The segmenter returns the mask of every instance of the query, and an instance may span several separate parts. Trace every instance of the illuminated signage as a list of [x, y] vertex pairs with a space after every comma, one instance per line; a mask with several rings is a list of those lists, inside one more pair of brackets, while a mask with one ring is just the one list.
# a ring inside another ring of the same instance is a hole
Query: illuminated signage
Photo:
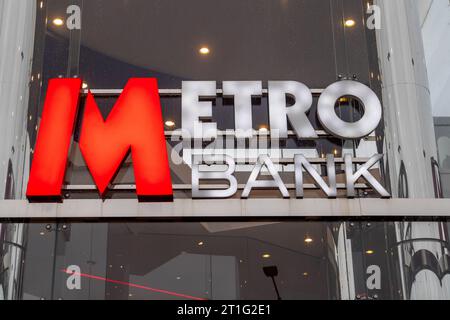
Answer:
[[[79, 145], [83, 156], [101, 195], [103, 195], [127, 155], [131, 151], [135, 175], [137, 196], [143, 199], [162, 198], [171, 199], [173, 194], [158, 90], [156, 79], [131, 79], [128, 83], [107, 119], [104, 120], [94, 100], [92, 94], [88, 94], [85, 105]], [[53, 198], [60, 199], [69, 148], [75, 124], [82, 81], [78, 79], [56, 79], [50, 81], [34, 154], [27, 192], [28, 199], [45, 198]]]
[[[87, 93], [82, 119], [79, 144], [81, 152], [101, 196], [107, 191], [122, 163], [131, 151], [137, 194], [140, 200], [171, 200], [173, 195], [158, 87], [156, 79], [148, 78], [132, 78], [127, 84], [106, 120], [102, 116], [91, 92]], [[82, 83], [81, 79], [53, 79], [49, 84], [34, 154], [27, 192], [29, 200], [42, 199], [61, 199], [61, 193], [71, 139], [77, 118]], [[317, 115], [325, 130], [334, 136], [344, 139], [359, 139], [372, 133], [380, 123], [382, 116], [381, 104], [375, 93], [368, 87], [358, 82], [345, 80], [331, 85], [322, 92], [318, 102]], [[312, 93], [304, 84], [293, 81], [269, 81], [268, 91], [270, 130], [271, 139], [284, 139], [288, 137], [288, 120], [298, 139], [318, 137], [307, 116], [313, 101]], [[213, 103], [207, 100], [217, 97], [217, 85], [216, 81], [184, 81], [182, 87], [182, 138], [186, 141], [217, 139], [217, 125], [211, 121]], [[225, 169], [204, 171], [199, 168], [203, 160], [200, 155], [192, 155], [192, 198], [227, 198], [235, 195], [238, 189], [237, 180], [234, 176], [236, 165], [234, 158], [225, 154], [219, 155], [215, 154], [208, 159], [225, 165]], [[262, 81], [224, 81], [222, 87], [222, 96], [234, 98], [235, 122], [235, 139], [250, 139], [254, 134], [252, 119], [252, 98], [263, 96]], [[308, 173], [328, 197], [333, 198], [337, 196], [335, 159], [333, 155], [327, 155], [325, 162], [328, 176], [327, 182], [302, 154], [296, 154], [294, 158], [296, 198], [304, 197], [303, 182], [304, 172]], [[247, 198], [253, 189], [278, 189], [284, 198], [289, 198], [289, 193], [269, 155], [259, 155], [241, 195], [242, 199]], [[344, 155], [343, 159], [345, 170], [347, 197], [355, 197], [355, 185], [362, 177], [382, 197], [390, 197], [388, 193], [368, 170], [382, 159], [382, 155], [375, 155], [354, 171], [355, 164], [351, 155]], [[353, 123], [346, 122], [339, 118], [334, 110], [336, 101], [344, 96], [354, 96], [364, 105], [364, 114], [360, 120]], [[206, 190], [199, 185], [201, 180], [221, 180], [227, 182], [228, 188]], [[270, 179], [258, 180], [263, 168], [267, 168]], [[287, 105], [287, 95], [296, 101], [293, 105]]]

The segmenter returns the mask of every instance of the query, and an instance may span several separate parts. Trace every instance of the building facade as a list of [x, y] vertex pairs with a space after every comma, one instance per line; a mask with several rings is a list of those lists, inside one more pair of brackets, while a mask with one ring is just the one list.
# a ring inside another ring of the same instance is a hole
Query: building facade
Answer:
[[[450, 108], [446, 98], [450, 84], [450, 62], [448, 57], [450, 6], [448, 0], [319, 0], [223, 1], [95, 0], [0, 0], [0, 259], [0, 299], [108, 299], [216, 299], [247, 300], [298, 299], [387, 300], [450, 299], [449, 257], [450, 171]], [[144, 105], [150, 90], [133, 95], [132, 79], [141, 79], [143, 87], [156, 78], [152, 103], [159, 123], [144, 126], [145, 116], [132, 117], [133, 107]], [[162, 185], [145, 192], [163, 172], [167, 161], [171, 194], [161, 192]], [[61, 182], [56, 194], [44, 191], [59, 173]], [[61, 102], [73, 91], [73, 115], [63, 127], [71, 103]], [[116, 151], [124, 139], [134, 140], [116, 158]], [[154, 149], [142, 160], [142, 144]], [[380, 119], [371, 127], [379, 101]], [[117, 165], [105, 173], [103, 168], [115, 161]], [[63, 162], [62, 170], [56, 170], [58, 161]], [[106, 176], [104, 193], [100, 182]]]

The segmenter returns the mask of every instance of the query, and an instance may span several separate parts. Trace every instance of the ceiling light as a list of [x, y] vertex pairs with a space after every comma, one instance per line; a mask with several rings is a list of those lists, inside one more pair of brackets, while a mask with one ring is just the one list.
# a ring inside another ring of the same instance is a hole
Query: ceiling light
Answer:
[[53, 24], [57, 26], [61, 26], [65, 23], [64, 22], [61, 18], [56, 18], [53, 20]]
[[207, 47], [202, 47], [201, 49], [200, 47], [199, 53], [203, 55], [208, 55], [210, 53], [210, 49]]
[[267, 133], [268, 131], [268, 130], [267, 126], [263, 125], [261, 125], [259, 129], [259, 132], [263, 133]]
[[313, 242], [313, 239], [309, 236], [307, 235], [304, 240], [304, 242], [308, 244]]
[[175, 122], [171, 120], [169, 120], [165, 122], [165, 125], [168, 127], [174, 127], [175, 126]]
[[374, 250], [367, 250], [366, 253], [367, 255], [371, 255], [375, 253]]
[[305, 273], [304, 271], [303, 276], [307, 277], [309, 275], [306, 271]]
[[348, 27], [354, 27], [356, 24], [355, 20], [351, 19], [347, 19], [346, 21], [345, 19], [345, 26]]
[[84, 82], [82, 84], [82, 88], [85, 89], [87, 89], [88, 88], [88, 84]]
[[267, 259], [268, 259], [272, 256], [270, 254], [266, 253], [262, 255], [262, 258]]
[[201, 240], [198, 244], [198, 246], [203, 246], [204, 244], [203, 240], [202, 242]]

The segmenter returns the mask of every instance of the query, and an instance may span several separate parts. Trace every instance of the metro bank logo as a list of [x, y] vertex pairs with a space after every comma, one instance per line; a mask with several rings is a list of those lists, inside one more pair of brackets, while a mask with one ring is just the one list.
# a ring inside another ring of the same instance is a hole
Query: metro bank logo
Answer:
[[[131, 151], [136, 185], [136, 193], [140, 200], [173, 200], [173, 194], [160, 101], [156, 78], [133, 78], [130, 79], [106, 120], [102, 116], [92, 94], [88, 93], [83, 114], [79, 145], [82, 154], [100, 194], [104, 195], [126, 157]], [[78, 112], [80, 91], [82, 86], [82, 79], [52, 79], [49, 84], [36, 145], [27, 191], [27, 199], [32, 200], [62, 200], [62, 187], [65, 174], [69, 149]]]
[[[252, 128], [252, 97], [262, 97], [262, 81], [224, 81], [219, 91], [216, 81], [184, 81], [181, 90], [182, 122], [182, 140], [181, 144], [194, 142], [194, 149], [183, 149], [191, 159], [184, 160], [191, 168], [191, 194], [193, 199], [221, 199], [233, 197], [242, 189], [241, 198], [246, 200], [254, 189], [278, 189], [283, 198], [290, 198], [292, 194], [281, 177], [275, 163], [291, 164], [295, 185], [289, 187], [299, 199], [304, 198], [305, 180], [303, 176], [309, 174], [314, 181], [313, 188], [321, 189], [328, 198], [337, 198], [339, 189], [346, 189], [346, 197], [355, 198], [357, 189], [366, 190], [370, 188], [384, 198], [389, 198], [390, 194], [375, 177], [372, 168], [382, 161], [383, 155], [375, 154], [370, 158], [354, 158], [353, 154], [344, 151], [340, 159], [335, 157], [336, 153], [308, 160], [299, 149], [290, 157], [279, 158], [281, 150], [277, 141], [288, 138], [288, 120], [297, 139], [318, 139], [319, 135], [308, 118], [308, 114], [313, 102], [312, 91], [302, 83], [293, 81], [269, 81], [267, 90], [269, 113], [271, 150], [263, 148], [256, 161], [246, 184], [240, 186], [235, 175], [240, 170], [236, 164], [243, 157], [220, 148], [212, 155], [208, 147], [203, 148], [203, 141], [211, 141], [215, 144], [220, 145], [217, 123], [212, 122], [213, 99], [219, 94], [223, 97], [234, 97], [235, 125], [233, 141], [248, 139], [250, 148], [257, 134], [264, 143], [265, 137], [256, 133]], [[105, 194], [122, 164], [131, 151], [137, 195], [140, 201], [159, 200], [173, 200], [173, 191], [158, 86], [155, 78], [132, 78], [128, 82], [109, 115], [104, 119], [91, 92], [87, 92], [80, 131], [79, 148], [101, 196]], [[45, 102], [28, 185], [27, 196], [29, 200], [53, 201], [62, 199], [62, 190], [70, 145], [77, 117], [82, 83], [81, 79], [55, 79], [50, 81]], [[324, 129], [333, 136], [345, 140], [357, 140], [372, 134], [382, 119], [381, 103], [376, 95], [368, 86], [355, 81], [341, 80], [322, 90], [317, 105], [317, 116]], [[360, 119], [354, 122], [347, 122], [339, 118], [335, 110], [336, 101], [345, 96], [355, 97], [361, 104], [365, 112]], [[272, 179], [258, 179], [263, 173], [263, 167]], [[206, 184], [205, 182], [227, 181], [225, 185]], [[337, 181], [338, 166], [345, 174]], [[316, 166], [326, 167], [326, 177]], [[288, 104], [288, 96], [294, 98], [294, 105]]]

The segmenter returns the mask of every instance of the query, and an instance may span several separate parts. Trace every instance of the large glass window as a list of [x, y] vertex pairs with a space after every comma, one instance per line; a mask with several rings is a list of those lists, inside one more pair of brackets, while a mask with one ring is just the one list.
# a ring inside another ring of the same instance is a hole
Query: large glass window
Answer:
[[[397, 246], [385, 234], [392, 234], [393, 224], [381, 223], [269, 222], [165, 222], [155, 223], [141, 222], [29, 224], [23, 294], [26, 299], [269, 299], [300, 299], [386, 299], [399, 298], [397, 276], [391, 255], [397, 255]], [[73, 287], [73, 277], [67, 270], [77, 270], [80, 274], [80, 287]], [[373, 280], [367, 280], [373, 274]]]

